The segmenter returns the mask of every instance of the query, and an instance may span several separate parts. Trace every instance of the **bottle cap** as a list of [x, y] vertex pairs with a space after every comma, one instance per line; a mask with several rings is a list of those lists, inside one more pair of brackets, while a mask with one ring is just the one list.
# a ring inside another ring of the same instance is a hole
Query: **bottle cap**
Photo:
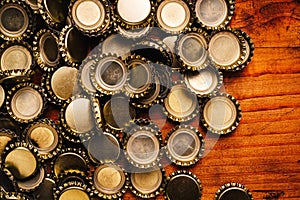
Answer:
[[73, 22], [77, 29], [88, 35], [92, 36], [96, 36], [101, 34], [107, 29], [111, 22], [110, 15], [110, 9], [108, 1], [104, 0], [99, 1], [97, 0], [72, 0], [70, 5], [69, 8], [69, 14]]
[[159, 167], [155, 166], [155, 167], [147, 169], [135, 169], [130, 175], [130, 181], [131, 183], [130, 188], [133, 193], [138, 197], [147, 198], [153, 198], [159, 195], [163, 190], [165, 186], [166, 182], [165, 173], [164, 169], [160, 169]]
[[19, 83], [31, 82], [32, 76], [33, 76], [35, 72], [33, 70], [29, 69], [16, 69], [12, 70], [0, 71], [0, 84], [7, 85], [15, 85]]
[[6, 145], [11, 141], [14, 139], [18, 138], [17, 137], [16, 133], [15, 133], [8, 129], [0, 128], [0, 154], [2, 154], [5, 149]]
[[39, 11], [38, 4], [37, 0], [25, 0], [25, 1], [31, 8], [34, 12], [34, 14], [39, 14]]
[[226, 1], [228, 0], [217, 0], [213, 1], [207, 0], [197, 0], [195, 6], [195, 12], [197, 20], [201, 25], [201, 26], [206, 28], [207, 29], [215, 29], [227, 26], [232, 18], [234, 14], [235, 7], [234, 2], [236, 2], [232, 0]]
[[165, 99], [164, 102], [165, 114], [171, 119], [175, 121], [181, 122], [184, 121], [188, 121], [192, 119], [198, 114], [199, 108], [199, 103], [196, 95], [189, 90], [185, 84], [175, 84], [171, 89], [168, 95]]
[[137, 114], [135, 108], [131, 105], [129, 101], [129, 97], [122, 95], [114, 95], [104, 104], [103, 109], [103, 114], [106, 125], [112, 129], [116, 130], [120, 130], [124, 129], [127, 124], [136, 117]]
[[[62, 133], [63, 135], [66, 139], [76, 143], [78, 142], [82, 142], [90, 138], [94, 133], [93, 131], [96, 125], [93, 113], [92, 101], [88, 98], [84, 96], [75, 96], [67, 101], [63, 106], [61, 110], [61, 118], [60, 118], [62, 125]], [[77, 138], [77, 140], [73, 141], [74, 138]]]
[[177, 39], [176, 43], [177, 55], [178, 55], [183, 67], [187, 69], [196, 70], [202, 69], [206, 67], [209, 63], [208, 52], [207, 52], [209, 36], [205, 31], [201, 29], [193, 28], [188, 31], [188, 32]]
[[200, 181], [197, 177], [197, 176], [190, 172], [184, 170], [182, 171], [176, 171], [171, 174], [167, 179], [167, 185], [166, 183], [164, 198], [167, 200], [183, 200], [181, 199], [190, 200], [198, 200], [201, 198], [202, 192], [202, 186]]
[[41, 160], [38, 157], [38, 152], [30, 145], [24, 142], [13, 142], [13, 141], [8, 145], [7, 145], [2, 155], [2, 167], [4, 167], [8, 169], [17, 181], [19, 180], [23, 180], [35, 175], [39, 169], [39, 164]]
[[177, 165], [184, 166], [189, 166], [194, 164], [199, 161], [199, 160], [202, 156], [204, 151], [204, 140], [201, 134], [196, 128], [186, 125], [180, 125], [171, 130], [168, 134], [165, 140], [166, 153], [168, 157], [171, 161]]
[[33, 17], [33, 13], [31, 12], [31, 8], [25, 3], [23, 1], [11, 0], [4, 0], [0, 2], [0, 37], [4, 39], [5, 40], [23, 40], [24, 38], [28, 38], [32, 35], [33, 21], [32, 22]]
[[58, 177], [65, 173], [72, 172], [82, 173], [87, 174], [87, 173], [89, 169], [88, 164], [89, 164], [89, 160], [86, 153], [83, 149], [75, 148], [65, 148], [64, 147], [58, 155], [58, 156], [54, 158], [51, 162], [51, 167], [53, 174], [57, 177]]
[[151, 23], [153, 26], [153, 21], [154, 9], [153, 2], [149, 0], [118, 0], [116, 4], [115, 13], [116, 23], [120, 26], [126, 30], [130, 29], [134, 29], [143, 28], [149, 26]]
[[33, 45], [33, 54], [36, 60], [38, 65], [45, 71], [52, 71], [58, 66], [60, 59], [59, 49], [58, 44], [58, 39], [54, 33], [49, 30], [43, 29], [38, 32], [34, 38]]
[[[68, 25], [60, 32], [59, 43], [60, 50], [62, 57], [67, 64], [73, 67], [78, 67], [85, 58], [87, 57], [89, 48], [89, 41], [87, 37], [74, 27], [70, 25]], [[80, 51], [77, 50], [80, 49]]]
[[204, 105], [202, 109], [202, 119], [201, 119], [203, 126], [208, 129], [207, 130], [217, 134], [226, 134], [230, 133], [237, 128], [238, 125], [241, 119], [241, 110], [240, 105], [236, 99], [230, 95], [228, 94], [220, 93], [210, 94], [210, 99], [205, 102], [204, 101]]
[[92, 66], [96, 64], [96, 61], [97, 55], [94, 54], [89, 56], [84, 60], [79, 68], [78, 77], [78, 81], [81, 88], [87, 93], [92, 95], [96, 93], [97, 89], [93, 86], [92, 82], [91, 77], [90, 75]]
[[160, 89], [158, 97], [156, 100], [156, 103], [162, 103], [167, 96], [169, 92], [172, 87], [172, 72], [169, 66], [163, 64], [153, 63], [154, 68], [154, 72], [156, 77], [159, 81], [159, 87]]
[[0, 198], [2, 192], [7, 192], [5, 193], [17, 191], [17, 185], [15, 180], [13, 176], [9, 170], [5, 168], [1, 168], [0, 173], [0, 177], [1, 181], [0, 186]]
[[231, 200], [235, 199], [244, 200], [253, 200], [252, 194], [250, 192], [246, 187], [241, 184], [237, 183], [230, 183], [223, 185], [217, 192], [214, 199], [217, 200]]
[[123, 59], [124, 59], [129, 56], [131, 48], [131, 47], [134, 43], [134, 41], [133, 40], [123, 36], [120, 34], [113, 34], [106, 38], [102, 43], [101, 50], [101, 54], [115, 54]]
[[151, 88], [153, 82], [154, 84], [153, 78], [153, 74], [151, 66], [149, 62], [144, 58], [138, 55], [130, 55], [125, 61], [125, 62], [128, 67], [129, 72], [128, 76], [128, 80], [126, 84], [125, 85], [125, 94], [132, 98], [138, 98], [144, 96]]
[[67, 100], [69, 99], [78, 92], [78, 88], [77, 81], [78, 70], [74, 67], [62, 66], [52, 73], [48, 73], [43, 76], [42, 85], [46, 90], [49, 96], [49, 99], [52, 103], [61, 105], [62, 104]]
[[221, 29], [217, 31], [213, 34], [209, 43], [208, 51], [212, 59], [216, 64], [218, 68], [226, 70], [233, 70], [237, 69], [239, 65], [241, 65], [245, 57], [246, 53], [246, 45], [245, 41], [240, 33], [234, 29], [228, 28], [224, 28], [226, 29]]
[[66, 182], [66, 183], [59, 187], [55, 187], [53, 191], [54, 193], [54, 199], [65, 200], [71, 200], [69, 199], [76, 200], [91, 200], [91, 192], [89, 187], [90, 186], [86, 184], [81, 182], [75, 181], [69, 181], [71, 182]]
[[62, 27], [65, 23], [68, 15], [68, 11], [69, 1], [55, 0], [50, 0], [52, 1], [46, 0], [37, 0], [39, 10], [41, 15], [47, 24], [52, 27], [56, 29], [58, 29]]
[[11, 131], [12, 133], [16, 133], [12, 135], [15, 135], [17, 137], [21, 137], [21, 128], [19, 123], [17, 122], [12, 118], [10, 116], [8, 113], [1, 113], [0, 118], [0, 129], [5, 130]]
[[[88, 147], [87, 146], [89, 156], [94, 163], [100, 163], [115, 162], [119, 157], [121, 152], [121, 148], [118, 140], [115, 136], [110, 133], [106, 132], [101, 133], [103, 134], [96, 135], [94, 136], [89, 140]], [[101, 151], [99, 151], [99, 147], [101, 147]]]
[[46, 100], [44, 96], [44, 89], [37, 85], [30, 83], [22, 83], [12, 88], [8, 93], [6, 104], [8, 112], [16, 121], [23, 123], [27, 123], [33, 121], [39, 117], [42, 113], [45, 107]]
[[91, 68], [91, 79], [93, 84], [99, 92], [104, 93], [102, 94], [110, 95], [118, 93], [122, 91], [127, 81], [128, 71], [126, 66], [124, 62], [119, 58], [115, 55], [111, 54], [103, 54], [105, 55], [100, 55], [95, 64]]
[[37, 188], [37, 190], [33, 192], [35, 199], [40, 200], [54, 200], [53, 189], [55, 185], [55, 181], [52, 179], [50, 174], [46, 174], [46, 176], [44, 180], [41, 185]]
[[23, 180], [18, 180], [17, 183], [19, 190], [23, 192], [31, 192], [35, 190], [41, 185], [44, 180], [46, 173], [46, 172], [44, 168], [45, 167], [41, 167], [37, 170], [36, 174], [29, 179]]
[[104, 199], [119, 199], [126, 191], [128, 187], [129, 183], [128, 176], [126, 172], [119, 166], [115, 164], [109, 163], [105, 163], [107, 164], [100, 165], [96, 168], [93, 174], [92, 182], [94, 193], [100, 197]]
[[4, 88], [0, 85], [0, 109], [5, 101], [6, 97]]
[[[156, 15], [157, 20], [159, 27], [160, 27], [166, 31], [166, 32], [175, 34], [178, 33], [184, 32], [185, 30], [191, 26], [193, 18], [192, 15], [190, 8], [194, 7], [193, 6], [190, 2], [182, 0], [169, 0], [161, 1], [163, 0], [158, 0], [158, 5]], [[176, 15], [173, 14], [176, 13]]]
[[6, 200], [31, 200], [33, 199], [26, 194], [17, 192], [8, 192], [10, 193], [3, 192], [1, 189], [0, 198], [4, 198]]
[[223, 83], [223, 76], [222, 72], [217, 69], [213, 64], [212, 64], [201, 70], [197, 71], [186, 71], [184, 75], [184, 80], [188, 88], [196, 94], [200, 96], [206, 96], [214, 92], [218, 91]]
[[138, 42], [131, 47], [131, 53], [134, 54], [141, 56], [145, 58], [153, 63], [162, 63], [168, 66], [172, 66], [172, 64], [175, 58], [174, 55], [171, 50], [163, 41], [156, 39], [151, 38], [153, 39], [145, 39], [139, 42]]
[[56, 155], [61, 148], [62, 144], [62, 138], [60, 137], [60, 133], [58, 128], [53, 121], [52, 121], [48, 119], [43, 119], [29, 125], [25, 131], [26, 136], [25, 137], [26, 142], [30, 144], [36, 149], [38, 150], [39, 154], [43, 159], [47, 159], [51, 158]]
[[33, 62], [33, 58], [31, 48], [27, 43], [20, 41], [15, 41], [13, 42], [7, 42], [1, 45], [1, 49], [0, 62], [1, 64], [0, 71], [15, 70], [28, 70], [32, 68]]
[[150, 168], [158, 165], [162, 155], [161, 146], [162, 148], [162, 137], [159, 128], [152, 123], [148, 122], [141, 122], [137, 122], [129, 125], [124, 131], [126, 135], [123, 146], [126, 159], [134, 166], [140, 168]]
[[241, 70], [245, 68], [250, 62], [254, 54], [254, 44], [252, 40], [248, 34], [243, 31], [239, 29], [236, 29], [236, 31], [240, 33], [240, 35], [244, 38], [246, 49], [246, 54], [244, 58], [244, 59], [239, 67], [234, 70]]

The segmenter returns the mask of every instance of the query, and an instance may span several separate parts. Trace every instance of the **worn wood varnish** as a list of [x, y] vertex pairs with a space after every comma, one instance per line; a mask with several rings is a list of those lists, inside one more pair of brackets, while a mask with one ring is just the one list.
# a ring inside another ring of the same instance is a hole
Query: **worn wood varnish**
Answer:
[[[279, 199], [300, 200], [300, 194], [300, 0], [236, 0], [236, 6], [235, 15], [230, 25], [232, 27], [241, 29], [250, 35], [255, 45], [255, 52], [253, 60], [242, 73], [225, 74], [224, 87], [225, 91], [238, 99], [243, 111], [243, 117], [240, 125], [236, 131], [229, 136], [221, 137], [213, 147], [207, 147], [208, 154], [196, 165], [187, 169], [191, 170], [201, 179], [203, 187], [202, 200], [212, 200], [219, 187], [228, 182], [238, 182], [245, 185], [252, 192], [254, 199], [261, 199], [272, 200]], [[163, 119], [157, 121], [163, 128], [163, 134], [167, 133], [174, 125], [168, 122], [165, 124]], [[166, 167], [167, 175], [180, 168], [171, 165]], [[126, 193], [123, 199], [138, 199], [130, 193]], [[206, 139], [209, 145], [213, 139]], [[192, 124], [198, 126], [197, 119]], [[204, 131], [199, 127], [202, 133], [206, 135]], [[163, 199], [162, 195], [156, 199]]]

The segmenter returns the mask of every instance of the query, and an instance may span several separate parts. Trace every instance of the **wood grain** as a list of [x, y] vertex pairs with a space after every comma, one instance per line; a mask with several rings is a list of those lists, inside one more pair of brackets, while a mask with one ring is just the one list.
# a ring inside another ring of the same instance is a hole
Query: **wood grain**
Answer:
[[[254, 41], [255, 47], [255, 55], [253, 60], [243, 72], [239, 73], [225, 74], [224, 90], [237, 98], [241, 105], [243, 112], [243, 117], [240, 125], [234, 133], [228, 136], [220, 138], [213, 147], [214, 139], [206, 137], [206, 142], [211, 145], [207, 149], [207, 155], [196, 165], [189, 169], [201, 179], [203, 187], [202, 200], [211, 200], [220, 186], [229, 182], [238, 182], [248, 187], [253, 195], [254, 199], [261, 199], [272, 200], [279, 199], [300, 200], [300, 194], [300, 74], [300, 0], [236, 0], [236, 7], [235, 16], [231, 23], [231, 27], [240, 28], [249, 34]], [[163, 132], [167, 132], [172, 126], [171, 122], [163, 125]], [[168, 174], [177, 168], [172, 165], [165, 168]], [[123, 199], [138, 199], [127, 193]], [[164, 199], [160, 195], [157, 199]], [[205, 135], [205, 131], [200, 131]]]

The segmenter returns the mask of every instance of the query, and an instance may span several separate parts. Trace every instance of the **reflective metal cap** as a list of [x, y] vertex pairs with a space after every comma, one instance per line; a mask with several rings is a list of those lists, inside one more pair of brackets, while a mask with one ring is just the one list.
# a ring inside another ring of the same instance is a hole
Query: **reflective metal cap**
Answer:
[[24, 38], [28, 38], [33, 34], [32, 30], [33, 26], [33, 14], [30, 7], [25, 3], [23, 1], [11, 0], [2, 0], [0, 3], [0, 37], [4, 39], [5, 40], [23, 40]]
[[96, 61], [97, 55], [93, 54], [93, 55], [88, 56], [82, 63], [79, 68], [78, 77], [78, 81], [81, 88], [86, 92], [91, 95], [95, 94], [97, 90], [96, 89], [93, 85], [92, 82], [91, 77], [90, 75], [92, 66], [95, 65]]
[[208, 50], [211, 57], [213, 61], [214, 61], [218, 68], [226, 70], [230, 70], [235, 71], [243, 62], [245, 58], [247, 52], [246, 51], [246, 43], [243, 37], [239, 32], [234, 29], [229, 28], [225, 28], [219, 30], [214, 33], [210, 40]]
[[76, 181], [69, 181], [71, 182], [67, 182], [60, 187], [55, 187], [53, 191], [54, 193], [54, 199], [63, 200], [91, 200], [91, 191], [88, 184]]
[[241, 184], [237, 183], [227, 183], [229, 184], [224, 184], [217, 192], [214, 199], [217, 200], [237, 200], [235, 199], [242, 200], [253, 200], [252, 194], [250, 192], [246, 187]]
[[45, 71], [53, 71], [58, 66], [60, 59], [59, 49], [58, 44], [58, 39], [54, 33], [49, 30], [43, 29], [36, 34], [36, 35], [33, 42], [33, 53], [34, 57], [37, 62], [38, 65]]
[[[11, 141], [14, 139], [18, 138], [17, 137], [16, 133], [8, 129], [0, 128], [0, 155], [2, 154], [5, 149], [6, 145]], [[7, 128], [9, 127], [4, 127]]]
[[208, 100], [205, 101], [202, 110], [201, 120], [202, 124], [207, 130], [217, 134], [226, 134], [230, 133], [236, 129], [241, 119], [241, 110], [240, 105], [236, 99], [228, 94], [220, 93], [216, 93], [210, 95]]
[[199, 23], [201, 24], [201, 26], [206, 28], [207, 29], [216, 29], [228, 25], [234, 14], [235, 7], [234, 2], [236, 1], [232, 0], [197, 0], [195, 7], [195, 14]]
[[27, 142], [37, 149], [41, 158], [46, 159], [52, 158], [54, 156], [60, 151], [62, 144], [62, 138], [60, 137], [60, 133], [58, 128], [53, 121], [52, 121], [48, 119], [43, 119], [29, 125], [24, 132], [25, 132], [26, 136], [25, 137], [26, 142]]
[[17, 183], [19, 190], [23, 192], [31, 192], [35, 190], [43, 183], [46, 173], [46, 172], [44, 168], [45, 167], [41, 167], [37, 170], [36, 174], [28, 179], [28, 178], [25, 180], [18, 180]]
[[166, 182], [165, 173], [164, 169], [160, 169], [160, 167], [156, 166], [155, 167], [147, 169], [134, 169], [130, 176], [130, 181], [131, 183], [130, 188], [133, 193], [138, 197], [147, 198], [151, 198], [155, 197], [160, 194], [163, 190]]
[[115, 55], [111, 54], [101, 54], [94, 65], [92, 65], [90, 74], [93, 85], [95, 86], [98, 91], [104, 94], [108, 95], [112, 95], [118, 93], [122, 91], [125, 84], [126, 84], [128, 75], [128, 70], [124, 62], [120, 58]]
[[160, 0], [157, 2], [159, 2], [156, 13], [156, 17], [158, 22], [158, 25], [167, 32], [172, 33], [174, 34], [183, 32], [188, 28], [191, 26], [193, 17], [190, 8], [192, 6], [191, 2], [182, 0]]
[[202, 186], [199, 179], [198, 180], [197, 176], [192, 173], [188, 171], [182, 170], [184, 171], [176, 171], [171, 174], [167, 179], [167, 182], [164, 193], [164, 198], [167, 200], [183, 200], [181, 199], [188, 200], [199, 200], [202, 194]]
[[200, 96], [206, 96], [214, 92], [218, 91], [223, 83], [223, 76], [222, 72], [218, 70], [219, 69], [214, 66], [212, 64], [201, 70], [197, 71], [186, 71], [184, 75], [184, 80], [188, 88], [196, 94]]
[[110, 18], [111, 13], [110, 12], [110, 8], [108, 2], [105, 0], [97, 1], [99, 0], [72, 0], [70, 5], [69, 8], [69, 15], [71, 18], [76, 28], [86, 34], [92, 36], [96, 36], [103, 33], [108, 27], [109, 26], [111, 21]]
[[5, 99], [6, 97], [4, 88], [0, 85], [0, 109], [5, 101]]
[[202, 156], [204, 151], [204, 140], [201, 134], [196, 128], [186, 125], [180, 125], [171, 130], [168, 134], [165, 140], [166, 153], [168, 157], [171, 161], [177, 165], [185, 166], [189, 166], [194, 164], [199, 161], [199, 160]]
[[68, 11], [69, 1], [59, 0], [37, 0], [39, 11], [41, 15], [47, 24], [52, 27], [57, 29], [60, 28], [65, 24], [68, 13]]
[[93, 192], [100, 197], [104, 199], [118, 199], [125, 193], [127, 189], [129, 184], [128, 175], [121, 167], [115, 164], [111, 163], [105, 163], [107, 164], [100, 165], [97, 167], [93, 173], [93, 179], [91, 184], [93, 185]]
[[184, 68], [193, 70], [197, 70], [205, 68], [209, 63], [209, 59], [207, 50], [208, 46], [209, 36], [205, 31], [201, 29], [193, 28], [194, 29], [189, 29], [189, 31], [185, 34], [178, 38], [176, 42], [176, 50], [180, 60]]
[[39, 117], [42, 113], [45, 108], [46, 99], [45, 98], [44, 93], [45, 93], [44, 89], [37, 85], [30, 83], [22, 83], [12, 88], [9, 92], [8, 90], [8, 95], [6, 100], [6, 104], [8, 112], [14, 119], [22, 123], [27, 123], [33, 121]]
[[175, 84], [171, 89], [171, 90], [166, 98], [165, 97], [164, 104], [165, 114], [171, 119], [175, 121], [181, 122], [184, 121], [188, 121], [194, 118], [198, 114], [199, 108], [199, 103], [197, 97], [194, 93], [189, 90], [185, 84]]
[[88, 53], [89, 45], [89, 41], [88, 37], [82, 34], [79, 30], [74, 27], [70, 25], [66, 25], [60, 33], [59, 42], [59, 46], [62, 57], [67, 64], [73, 67], [77, 67], [80, 66], [81, 62], [87, 57]]

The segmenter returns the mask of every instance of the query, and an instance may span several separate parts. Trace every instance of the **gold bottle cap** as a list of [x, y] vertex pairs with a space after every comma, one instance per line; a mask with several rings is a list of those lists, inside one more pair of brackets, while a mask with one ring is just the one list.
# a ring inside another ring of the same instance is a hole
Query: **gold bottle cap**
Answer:
[[158, 23], [158, 25], [166, 31], [170, 33], [178, 33], [182, 32], [191, 25], [192, 15], [189, 6], [191, 5], [182, 0], [168, 0], [162, 1], [160, 0], [160, 3], [157, 9], [156, 16]]
[[216, 32], [212, 37], [209, 43], [208, 51], [212, 59], [220, 69], [231, 70], [235, 70], [240, 65], [241, 65], [245, 57], [246, 53], [246, 45], [245, 41], [242, 36], [239, 32], [233, 29], [227, 28]]
[[155, 83], [152, 84], [151, 88], [148, 93], [144, 95], [145, 96], [133, 100], [132, 103], [135, 107], [142, 108], [148, 108], [152, 106], [155, 103], [159, 101], [158, 98], [159, 95], [161, 90], [160, 87], [160, 83], [158, 78], [156, 76], [154, 79]]
[[28, 70], [32, 67], [33, 61], [32, 63], [33, 59], [31, 52], [31, 48], [27, 43], [23, 42], [19, 41], [21, 42], [8, 42], [1, 45], [1, 49], [4, 49], [1, 54], [0, 62], [1, 64], [0, 71], [15, 70]]
[[102, 94], [110, 95], [118, 93], [122, 91], [126, 82], [127, 82], [128, 71], [126, 66], [124, 62], [119, 58], [115, 55], [109, 54], [103, 54], [105, 55], [101, 55], [96, 61], [96, 64], [91, 67], [91, 79], [93, 84], [99, 92], [104, 93]]
[[65, 173], [70, 173], [74, 172], [87, 174], [85, 173], [87, 173], [89, 169], [88, 167], [89, 161], [85, 151], [83, 149], [69, 148], [64, 148], [66, 149], [62, 149], [60, 153], [56, 158], [52, 160], [51, 165], [52, 171], [53, 169], [53, 174], [57, 177]]
[[31, 200], [33, 199], [26, 194], [17, 192], [10, 192], [8, 193], [0, 194], [0, 197], [5, 199], [6, 200]]
[[182, 121], [188, 121], [195, 117], [197, 115], [199, 108], [199, 104], [197, 98], [197, 96], [188, 89], [186, 85], [182, 84], [175, 84], [171, 89], [167, 97], [166, 97], [164, 101], [165, 111], [166, 115], [172, 120], [181, 122]]
[[148, 26], [153, 20], [153, 6], [151, 1], [149, 0], [119, 0], [117, 1], [116, 10], [116, 16], [115, 14], [117, 24], [126, 29], [134, 29]]
[[93, 133], [93, 129], [95, 128], [95, 120], [93, 114], [93, 112], [92, 101], [88, 98], [84, 96], [76, 96], [71, 99], [68, 100], [61, 110], [61, 121], [64, 129], [63, 134], [68, 140], [68, 136], [72, 137], [80, 137], [77, 139], [83, 139], [83, 141], [86, 137], [90, 137]]
[[58, 39], [55, 34], [50, 31], [51, 30], [41, 29], [37, 34], [34, 39], [33, 46], [33, 54], [39, 66], [45, 71], [53, 71], [57, 66], [59, 64], [60, 58], [58, 43]]
[[90, 191], [89, 186], [84, 183], [76, 181], [71, 181], [66, 183], [60, 187], [56, 188], [54, 188], [54, 199], [61, 200], [92, 200]]
[[91, 70], [92, 66], [96, 64], [96, 61], [97, 55], [94, 55], [94, 54], [89, 56], [84, 60], [79, 68], [78, 77], [78, 81], [82, 89], [89, 94], [95, 94], [97, 90], [96, 89], [93, 85], [92, 82], [90, 74], [91, 74]]
[[165, 171], [156, 166], [155, 167], [148, 169], [137, 169], [132, 172], [130, 176], [130, 181], [131, 183], [130, 188], [135, 195], [139, 197], [146, 198], [151, 198], [155, 197], [160, 194], [163, 190], [165, 185]]
[[240, 105], [236, 99], [230, 95], [221, 93], [217, 93], [211, 95], [209, 100], [204, 104], [202, 116], [202, 122], [205, 128], [206, 128], [210, 131], [217, 134], [226, 134], [230, 133], [237, 128], [238, 125], [241, 119], [241, 112]]
[[101, 51], [102, 54], [116, 54], [118, 57], [125, 58], [130, 54], [131, 47], [134, 43], [135, 42], [131, 39], [124, 37], [120, 34], [113, 34], [108, 37], [102, 42]]
[[131, 29], [128, 30], [120, 26], [115, 27], [115, 32], [119, 32], [122, 36], [128, 39], [140, 39], [146, 36], [150, 33], [152, 25], [151, 27], [149, 23], [146, 27], [140, 28], [136, 28], [131, 30]]
[[59, 135], [59, 131], [54, 122], [47, 119], [44, 119], [29, 125], [25, 131], [26, 135], [26, 141], [38, 150], [39, 154], [43, 159], [47, 159], [51, 158], [57, 154], [57, 153], [60, 149], [62, 145], [62, 143], [61, 139]]
[[34, 150], [32, 146], [26, 143], [22, 142], [15, 142], [13, 143], [12, 143], [8, 146], [6, 146], [5, 150], [2, 155], [2, 161], [4, 166], [3, 167], [7, 168], [11, 173], [17, 180], [23, 180], [32, 176], [36, 173], [37, 169], [39, 169], [39, 165], [40, 159], [38, 159], [38, 151]]
[[11, 0], [7, 0], [5, 1], [1, 1], [0, 5], [0, 37], [6, 40], [22, 40], [23, 38], [27, 38], [31, 36], [32, 32], [32, 23], [33, 15], [29, 6], [22, 1]]
[[195, 7], [195, 10], [196, 16], [198, 20], [202, 26], [208, 29], [216, 29], [220, 27], [224, 27], [224, 26], [228, 25], [233, 16], [235, 7], [234, 5], [234, 1], [220, 0], [197, 0]]
[[47, 24], [52, 27], [57, 29], [58, 28], [62, 27], [65, 23], [68, 15], [68, 11], [69, 1], [57, 0], [37, 0], [38, 6], [40, 13]]
[[76, 94], [78, 89], [77, 80], [78, 71], [76, 68], [64, 66], [59, 68], [52, 74], [48, 74], [45, 85], [47, 90], [51, 97], [53, 101], [59, 103], [57, 104], [61, 104], [65, 101], [69, 99], [74, 95]]
[[21, 180], [17, 181], [17, 185], [18, 185], [20, 191], [25, 192], [30, 192], [34, 190], [41, 185], [44, 180], [46, 171], [45, 170], [43, 167], [40, 167], [40, 168], [34, 176], [29, 179], [25, 180]]
[[194, 28], [187, 33], [185, 34], [177, 40], [176, 44], [176, 48], [178, 53], [178, 55], [182, 63], [184, 68], [190, 69], [193, 70], [197, 70], [205, 68], [208, 64], [208, 54], [207, 50], [208, 46], [208, 39], [209, 37], [207, 33], [201, 29]]
[[16, 133], [12, 132], [11, 130], [7, 129], [0, 128], [0, 153], [1, 155], [4, 151], [7, 144], [15, 138], [17, 138], [17, 137]]
[[44, 180], [40, 186], [37, 189], [34, 193], [34, 197], [38, 200], [54, 200], [53, 189], [55, 185], [55, 181], [51, 178], [49, 174], [47, 174]]
[[214, 65], [210, 65], [205, 68], [199, 71], [186, 71], [184, 75], [184, 79], [187, 86], [190, 89], [196, 94], [201, 96], [205, 96], [216, 91], [218, 91], [223, 83], [223, 77], [222, 72], [217, 69]]
[[254, 54], [254, 44], [251, 38], [248, 34], [243, 31], [239, 29], [236, 29], [236, 31], [240, 33], [240, 34], [243, 38], [245, 42], [246, 49], [246, 53], [244, 59], [241, 64], [238, 68], [235, 68], [235, 70], [241, 70], [245, 68], [250, 62]]
[[129, 97], [128, 97], [121, 95], [115, 95], [111, 97], [111, 99], [106, 102], [103, 108], [103, 113], [106, 124], [109, 127], [116, 130], [122, 130], [131, 120], [135, 119], [135, 118], [137, 114], [135, 109], [129, 102]]
[[8, 113], [1, 113], [0, 118], [0, 129], [7, 130], [8, 130], [14, 133], [13, 135], [17, 136], [15, 137], [20, 137], [21, 135], [21, 127], [19, 123], [14, 120], [14, 119], [10, 117]]
[[149, 62], [144, 58], [140, 56], [132, 55], [125, 60], [125, 62], [129, 69], [128, 80], [125, 86], [125, 93], [129, 96], [133, 98], [138, 98], [144, 96], [149, 90], [150, 89], [153, 82], [153, 76], [152, 69]]
[[16, 120], [22, 123], [25, 123], [30, 122], [38, 118], [42, 113], [45, 107], [44, 104], [45, 104], [44, 91], [41, 87], [31, 83], [21, 83], [10, 90], [8, 93], [6, 104], [7, 105], [8, 113]]
[[126, 172], [119, 166], [115, 164], [105, 164], [98, 166], [93, 174], [93, 183], [94, 193], [98, 195], [100, 197], [106, 199], [116, 199], [123, 195], [126, 191], [128, 187], [129, 182], [128, 181], [128, 176]]
[[[97, 163], [114, 162], [119, 158], [121, 151], [120, 145], [118, 139], [113, 135], [107, 132], [103, 132], [103, 134], [94, 136], [89, 140], [88, 147], [88, 153], [91, 159], [94, 163]], [[101, 147], [101, 151], [99, 151], [99, 147]]]
[[123, 146], [124, 148], [124, 153], [127, 160], [134, 166], [140, 168], [150, 168], [154, 166], [158, 165], [162, 155], [161, 146], [162, 146], [161, 142], [162, 140], [161, 133], [158, 127], [151, 123], [145, 124], [147, 122], [141, 122], [137, 121], [132, 125], [131, 123], [125, 131], [126, 135]]
[[234, 199], [245, 200], [253, 200], [252, 194], [251, 193], [244, 185], [237, 183], [227, 183], [229, 184], [224, 184], [217, 192], [215, 196], [214, 200], [230, 200]]
[[164, 198], [167, 200], [183, 200], [181, 199], [190, 200], [198, 200], [201, 198], [202, 194], [202, 186], [200, 181], [195, 174], [192, 173], [188, 171], [182, 170], [184, 171], [176, 171], [171, 174], [167, 179], [167, 183], [165, 189], [165, 193]]
[[69, 13], [76, 27], [81, 31], [89, 35], [96, 35], [102, 33], [107, 27], [110, 22], [110, 9], [107, 1], [105, 0], [97, 1], [99, 0], [76, 0], [78, 1], [73, 0], [70, 5], [69, 8]]
[[201, 158], [204, 151], [204, 141], [202, 136], [200, 132], [196, 129], [190, 126], [186, 125], [180, 125], [171, 130], [168, 134], [165, 141], [166, 145], [166, 152], [169, 159], [174, 163], [178, 165], [185, 166], [189, 166], [194, 164], [199, 161], [200, 157]]
[[0, 85], [0, 108], [1, 108], [4, 102], [6, 97], [4, 88]]
[[[70, 25], [67, 25], [60, 33], [59, 41], [59, 45], [61, 53], [63, 58], [67, 64], [73, 67], [78, 67], [81, 63], [87, 56], [88, 55], [89, 43], [88, 37], [84, 35], [78, 30], [74, 27]], [[80, 51], [77, 50], [80, 49]]]

